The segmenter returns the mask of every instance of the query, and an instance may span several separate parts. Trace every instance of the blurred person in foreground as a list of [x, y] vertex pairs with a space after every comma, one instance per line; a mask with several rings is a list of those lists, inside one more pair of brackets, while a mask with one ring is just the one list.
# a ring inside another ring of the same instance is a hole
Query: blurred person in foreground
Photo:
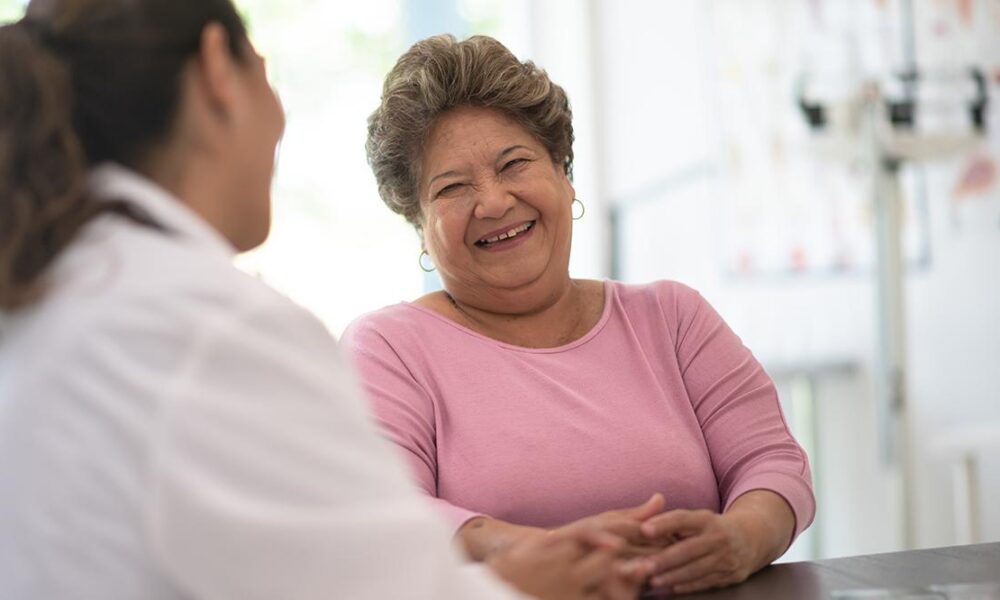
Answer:
[[[380, 105], [370, 118], [367, 152], [383, 201], [415, 227], [422, 240], [421, 267], [438, 272], [445, 289], [359, 317], [342, 339], [356, 363], [382, 429], [401, 449], [426, 494], [434, 497], [470, 556], [484, 561], [511, 544], [586, 524], [624, 537], [623, 555], [647, 566], [651, 584], [680, 594], [739, 582], [780, 556], [813, 519], [815, 507], [808, 460], [786, 426], [774, 385], [757, 360], [699, 293], [671, 280], [639, 285], [571, 278], [568, 271], [574, 214], [582, 212], [572, 184], [573, 119], [565, 92], [532, 62], [521, 62], [494, 38], [435, 36], [412, 45], [386, 77]], [[664, 234], [682, 224], [664, 223]]]
[[[315, 317], [230, 264], [234, 254], [262, 244], [268, 233], [274, 156], [285, 115], [230, 0], [33, 0], [23, 20], [0, 27], [0, 504], [0, 598], [288, 599], [335, 598], [511, 599], [522, 595], [481, 570], [464, 568], [450, 546], [449, 532], [410, 484], [389, 445], [379, 440], [333, 339]], [[568, 534], [513, 547], [490, 565], [525, 593], [544, 598], [629, 598], [638, 586], [616, 561], [614, 537], [582, 528]]]

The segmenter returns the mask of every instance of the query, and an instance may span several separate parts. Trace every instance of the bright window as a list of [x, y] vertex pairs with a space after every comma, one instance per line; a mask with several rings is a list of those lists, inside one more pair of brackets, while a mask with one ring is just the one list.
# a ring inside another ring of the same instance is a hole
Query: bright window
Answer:
[[273, 197], [274, 215], [271, 237], [265, 245], [237, 260], [241, 267], [259, 274], [263, 279], [316, 313], [338, 334], [352, 318], [363, 312], [419, 294], [423, 281], [416, 261], [420, 246], [412, 228], [382, 205], [365, 159], [366, 119], [378, 102], [382, 79], [403, 47], [399, 0], [366, 0], [362, 2], [327, 2], [320, 0], [247, 0], [240, 3], [259, 51], [267, 58], [273, 85], [278, 89], [287, 113], [287, 128], [279, 154]]

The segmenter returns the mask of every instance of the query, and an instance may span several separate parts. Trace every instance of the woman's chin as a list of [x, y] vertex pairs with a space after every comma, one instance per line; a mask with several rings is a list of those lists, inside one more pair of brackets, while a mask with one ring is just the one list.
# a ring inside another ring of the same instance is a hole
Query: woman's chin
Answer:
[[241, 230], [238, 235], [230, 237], [230, 241], [238, 252], [241, 253], [256, 249], [267, 241], [271, 231], [270, 217]]
[[487, 294], [513, 299], [521, 297], [549, 296], [560, 284], [553, 277], [547, 276], [545, 269], [519, 270], [514, 272], [502, 274], [496, 274], [487, 279], [482, 287]]

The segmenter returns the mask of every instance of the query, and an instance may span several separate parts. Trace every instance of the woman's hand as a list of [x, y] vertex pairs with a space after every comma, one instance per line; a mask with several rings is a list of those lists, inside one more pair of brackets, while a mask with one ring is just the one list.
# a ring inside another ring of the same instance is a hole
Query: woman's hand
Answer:
[[582, 527], [610, 533], [622, 539], [624, 543], [619, 550], [619, 557], [630, 558], [653, 555], [659, 552], [663, 548], [658, 540], [650, 538], [642, 533], [640, 528], [643, 522], [661, 513], [665, 506], [664, 498], [661, 493], [656, 493], [643, 504], [628, 508], [608, 511], [580, 519], [555, 530], [559, 531], [569, 528], [578, 528]]
[[756, 490], [739, 497], [726, 513], [721, 515], [707, 510], [674, 510], [649, 519], [641, 527], [642, 533], [650, 540], [657, 540], [666, 547], [655, 556], [644, 559], [651, 562], [649, 567], [654, 574], [649, 583], [656, 588], [667, 587], [674, 593], [688, 593], [727, 586], [742, 582], [752, 574], [778, 557], [787, 546], [795, 527], [794, 515], [784, 499], [770, 491]]
[[641, 585], [651, 574], [652, 563], [645, 560], [627, 560], [636, 557], [652, 555], [662, 549], [645, 537], [640, 528], [644, 521], [662, 512], [665, 502], [661, 494], [656, 494], [640, 506], [605, 512], [578, 520], [551, 531], [514, 525], [480, 517], [469, 522], [458, 532], [467, 550], [471, 549], [499, 574], [523, 591], [541, 598], [580, 598], [610, 600], [634, 600]]
[[507, 546], [492, 553], [486, 561], [487, 565], [503, 578], [525, 593], [544, 600], [574, 600], [578, 599], [611, 600], [635, 600], [646, 573], [625, 568], [617, 556], [623, 543], [620, 538], [608, 533], [580, 526], [546, 534], [524, 536]]
[[757, 551], [752, 541], [741, 527], [730, 518], [707, 510], [673, 510], [649, 521], [642, 526], [642, 531], [652, 540], [678, 540], [649, 559], [654, 576], [649, 582], [654, 588], [668, 587], [675, 593], [688, 593], [718, 587], [723, 587], [744, 581], [755, 570]]

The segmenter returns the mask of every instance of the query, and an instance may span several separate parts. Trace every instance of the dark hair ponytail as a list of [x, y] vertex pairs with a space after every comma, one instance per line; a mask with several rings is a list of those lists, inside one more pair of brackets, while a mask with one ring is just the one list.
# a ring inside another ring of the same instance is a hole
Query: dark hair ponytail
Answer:
[[67, 100], [72, 95], [68, 69], [36, 42], [32, 31], [23, 22], [0, 27], [0, 308], [9, 309], [30, 301], [35, 294], [32, 284], [54, 255], [67, 243], [76, 222], [86, 221], [89, 208], [81, 199], [85, 169], [85, 160], [81, 146], [73, 129], [71, 107]]
[[179, 100], [182, 68], [198, 50], [205, 25], [218, 21], [227, 31], [234, 56], [241, 58], [246, 38], [245, 29], [230, 0], [32, 0], [21, 22], [0, 26], [0, 311], [15, 309], [38, 298], [42, 273], [93, 216], [111, 210], [142, 221], [125, 203], [90, 202], [84, 194], [88, 167], [107, 160], [137, 168], [146, 155], [171, 134]]

